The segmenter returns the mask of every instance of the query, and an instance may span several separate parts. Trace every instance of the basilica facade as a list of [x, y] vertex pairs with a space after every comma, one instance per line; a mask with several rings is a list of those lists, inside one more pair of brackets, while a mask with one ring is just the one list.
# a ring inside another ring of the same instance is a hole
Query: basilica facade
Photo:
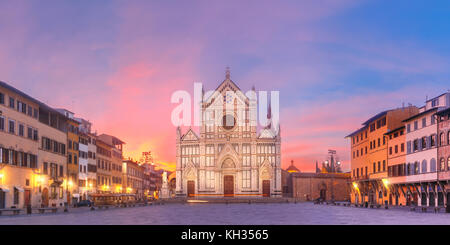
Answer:
[[281, 174], [280, 127], [272, 125], [270, 102], [268, 108], [267, 119], [268, 124], [263, 127], [257, 126], [256, 119], [257, 99], [246, 96], [230, 78], [230, 74], [227, 70], [225, 80], [208, 96], [204, 96], [201, 102], [201, 121], [199, 129], [199, 134], [190, 128], [184, 133], [177, 127], [176, 150], [176, 196], [181, 197], [196, 197], [203, 198], [226, 197], [281, 197]]

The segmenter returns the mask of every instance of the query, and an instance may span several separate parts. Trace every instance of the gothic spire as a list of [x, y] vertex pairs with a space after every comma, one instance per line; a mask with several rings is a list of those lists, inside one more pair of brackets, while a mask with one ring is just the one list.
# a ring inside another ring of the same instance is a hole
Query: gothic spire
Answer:
[[230, 67], [226, 67], [226, 79], [230, 79]]

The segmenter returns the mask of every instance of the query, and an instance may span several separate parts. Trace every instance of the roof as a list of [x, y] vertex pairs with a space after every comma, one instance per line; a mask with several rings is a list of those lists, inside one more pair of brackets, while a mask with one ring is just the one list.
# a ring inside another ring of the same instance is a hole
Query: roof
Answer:
[[346, 138], [351, 137], [356, 134], [357, 134], [367, 128], [367, 126], [366, 126], [364, 127], [363, 127], [357, 130], [346, 136], [344, 137]]
[[387, 112], [391, 111], [392, 110], [388, 110], [381, 112], [372, 117], [362, 124], [365, 125], [366, 125], [366, 126], [372, 122], [382, 117], [387, 114]]
[[443, 93], [437, 96], [427, 100], [425, 101], [428, 102], [438, 98], [442, 96], [450, 93], [450, 92], [446, 92], [444, 93]]
[[[98, 136], [98, 139], [101, 139], [103, 142], [108, 143], [110, 145], [126, 144], [124, 143], [126, 142], [121, 141], [121, 140], [114, 136], [106, 134], [102, 134]], [[109, 141], [107, 142], [104, 141]]]
[[32, 97], [17, 89], [2, 81], [0, 81], [0, 87], [2, 87], [19, 95], [20, 96], [25, 98], [37, 104], [43, 109], [45, 109], [55, 113], [59, 113], [59, 112], [47, 105]]
[[436, 114], [441, 116], [442, 115], [448, 113], [450, 113], [450, 107], [444, 109], [442, 110], [438, 110], [438, 112], [436, 112]]
[[402, 122], [406, 122], [421, 116], [429, 113], [438, 109], [439, 108], [435, 107], [425, 111], [412, 116], [402, 121]]

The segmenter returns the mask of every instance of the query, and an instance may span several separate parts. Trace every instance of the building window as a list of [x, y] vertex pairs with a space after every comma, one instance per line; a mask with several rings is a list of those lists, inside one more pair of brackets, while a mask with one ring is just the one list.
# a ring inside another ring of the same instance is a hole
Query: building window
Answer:
[[427, 162], [428, 161], [424, 160], [422, 162], [422, 173], [426, 173], [427, 171]]
[[215, 188], [215, 180], [214, 175], [215, 175], [214, 171], [205, 171], [206, 177], [206, 188], [211, 189]]
[[5, 103], [4, 99], [5, 97], [3, 93], [0, 93], [0, 104], [4, 104]]
[[18, 129], [19, 133], [18, 131], [19, 136], [22, 136], [23, 138], [24, 134], [24, 125], [20, 123], [19, 124], [19, 131]]
[[436, 161], [433, 157], [430, 162], [430, 172], [436, 172]]
[[0, 131], [4, 131], [5, 129], [5, 121], [4, 117], [1, 117], [0, 115]]
[[9, 107], [13, 109], [15, 108], [15, 102], [14, 98], [10, 97], [9, 100]]
[[15, 121], [13, 120], [9, 120], [9, 133], [10, 133], [14, 134], [15, 132]]
[[17, 188], [14, 188], [14, 202], [13, 200], [14, 205], [18, 205], [19, 203], [19, 192]]
[[446, 159], [442, 158], [440, 160], [440, 169], [438, 170], [442, 171], [445, 171], [445, 160]]
[[436, 146], [436, 134], [432, 135], [430, 137], [430, 146], [432, 147]]
[[242, 171], [242, 187], [245, 188], [250, 188], [251, 186], [251, 171], [249, 170], [246, 170]]

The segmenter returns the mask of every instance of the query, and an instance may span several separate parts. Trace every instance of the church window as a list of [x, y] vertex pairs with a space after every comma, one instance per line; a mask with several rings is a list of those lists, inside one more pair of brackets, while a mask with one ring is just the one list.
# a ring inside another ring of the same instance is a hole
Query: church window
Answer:
[[251, 171], [249, 170], [245, 170], [243, 171], [242, 172], [242, 188], [250, 188], [251, 184]]
[[243, 166], [250, 166], [250, 156], [243, 156]]
[[215, 188], [214, 181], [215, 183], [214, 172], [215, 171], [205, 171], [206, 179], [205, 177], [206, 181], [206, 188], [211, 189]]

